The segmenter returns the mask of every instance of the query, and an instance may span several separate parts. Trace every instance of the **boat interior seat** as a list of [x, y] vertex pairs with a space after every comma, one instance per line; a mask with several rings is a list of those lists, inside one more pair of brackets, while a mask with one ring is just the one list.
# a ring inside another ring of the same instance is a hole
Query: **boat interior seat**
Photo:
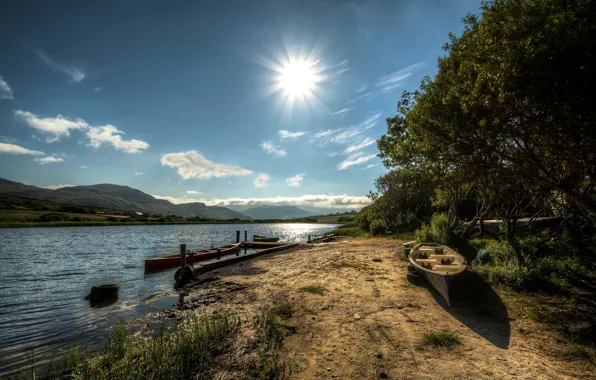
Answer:
[[415, 259], [416, 262], [423, 263], [430, 263], [432, 264], [437, 263], [439, 262], [435, 259]]

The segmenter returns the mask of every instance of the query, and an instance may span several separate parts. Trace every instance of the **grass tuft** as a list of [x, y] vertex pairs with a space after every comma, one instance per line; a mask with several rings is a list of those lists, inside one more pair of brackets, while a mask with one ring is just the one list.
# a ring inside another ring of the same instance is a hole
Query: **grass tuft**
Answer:
[[310, 285], [312, 286], [308, 286], [300, 288], [300, 291], [314, 294], [323, 295], [326, 289], [324, 287], [316, 285]]
[[443, 331], [426, 333], [423, 338], [423, 344], [429, 346], [440, 348], [452, 349], [461, 344], [461, 343], [457, 335], [453, 332], [444, 330], [446, 331]]
[[271, 312], [282, 319], [289, 319], [291, 318], [293, 314], [294, 306], [292, 303], [288, 302], [283, 302], [271, 308]]

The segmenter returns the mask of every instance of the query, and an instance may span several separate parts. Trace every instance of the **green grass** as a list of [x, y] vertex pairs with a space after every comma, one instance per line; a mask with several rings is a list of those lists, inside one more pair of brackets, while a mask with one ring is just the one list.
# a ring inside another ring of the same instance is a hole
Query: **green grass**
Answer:
[[294, 307], [293, 303], [287, 302], [283, 302], [271, 308], [271, 312], [282, 319], [288, 319], [292, 318]]
[[324, 287], [315, 285], [310, 285], [312, 286], [308, 286], [300, 288], [299, 290], [303, 292], [314, 294], [323, 295], [326, 289]]
[[422, 344], [424, 345], [439, 348], [443, 348], [452, 349], [457, 346], [462, 345], [457, 335], [453, 332], [444, 330], [446, 331], [443, 331], [426, 333], [423, 338]]
[[370, 235], [368, 231], [363, 230], [358, 227], [352, 226], [343, 226], [338, 228], [331, 232], [331, 233], [336, 235], [337, 236], [341, 236], [362, 237], [369, 237]]

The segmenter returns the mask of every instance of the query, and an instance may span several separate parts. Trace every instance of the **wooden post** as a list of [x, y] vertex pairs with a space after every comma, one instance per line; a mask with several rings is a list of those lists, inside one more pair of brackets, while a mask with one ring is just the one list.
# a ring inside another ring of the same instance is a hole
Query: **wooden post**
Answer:
[[307, 242], [310, 243], [311, 241], [311, 236], [309, 233]]
[[183, 271], [186, 266], [186, 244], [180, 244], [180, 248], [181, 260], [180, 265]]
[[240, 230], [236, 231], [236, 243], [239, 243], [240, 241], [240, 231], [238, 231]]
[[246, 243], [247, 239], [247, 232], [245, 229], [244, 234], [244, 238], [245, 238], [244, 240]]

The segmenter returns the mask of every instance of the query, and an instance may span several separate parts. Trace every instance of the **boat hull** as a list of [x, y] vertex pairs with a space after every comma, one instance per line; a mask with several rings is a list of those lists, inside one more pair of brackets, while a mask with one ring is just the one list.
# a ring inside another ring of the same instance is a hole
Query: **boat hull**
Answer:
[[253, 241], [256, 242], [276, 242], [280, 240], [280, 238], [274, 237], [265, 237], [257, 235], [253, 235]]
[[[213, 249], [197, 251], [190, 253], [186, 255], [186, 262], [190, 263], [208, 260], [236, 253], [240, 251], [240, 243]], [[145, 271], [157, 271], [172, 268], [180, 265], [180, 255], [170, 255], [162, 257], [147, 259], [145, 261]]]
[[[464, 258], [452, 249], [446, 246], [434, 244], [428, 245], [421, 243], [414, 247], [409, 254], [409, 261], [415, 267], [417, 272], [429, 283], [434, 287], [437, 291], [446, 301], [449, 306], [451, 306], [450, 290], [452, 279], [466, 270], [466, 262]], [[424, 250], [427, 251], [437, 249], [443, 250], [440, 255], [425, 255], [424, 257], [428, 257], [421, 260], [420, 251]], [[420, 262], [427, 262], [435, 260], [436, 263], [431, 270], [422, 266]], [[453, 258], [452, 263], [441, 263], [441, 260], [445, 260]], [[441, 273], [441, 271], [446, 271], [446, 273]], [[438, 256], [438, 262], [435, 258]]]

